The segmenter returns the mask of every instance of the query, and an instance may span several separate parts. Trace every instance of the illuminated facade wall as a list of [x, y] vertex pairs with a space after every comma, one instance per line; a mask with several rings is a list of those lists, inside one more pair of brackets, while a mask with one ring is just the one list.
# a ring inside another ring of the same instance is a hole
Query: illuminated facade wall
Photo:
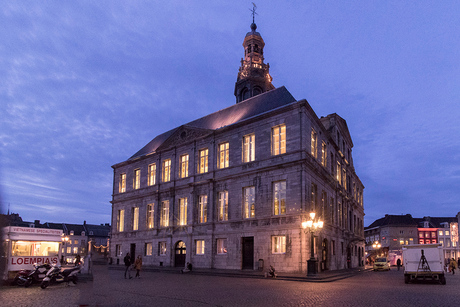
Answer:
[[[187, 125], [180, 127], [153, 152], [114, 165], [114, 179], [111, 248], [111, 255], [121, 263], [125, 253], [133, 251], [138, 255], [143, 255], [143, 264], [176, 266], [183, 261], [176, 253], [185, 253], [185, 259], [196, 267], [233, 269], [258, 268], [260, 258], [266, 267], [272, 263], [279, 271], [306, 271], [306, 262], [310, 257], [310, 233], [304, 234], [300, 224], [312, 210], [324, 220], [324, 229], [317, 235], [316, 248], [320, 269], [343, 269], [349, 265], [355, 267], [362, 264], [364, 249], [362, 184], [354, 171], [351, 149], [352, 145], [345, 121], [335, 114], [319, 119], [306, 101], [291, 102], [284, 106], [206, 133]], [[117, 217], [119, 211], [123, 211], [123, 231], [119, 231]], [[181, 158], [188, 154], [188, 169], [185, 177]], [[269, 98], [274, 93], [266, 92], [256, 99]], [[253, 97], [239, 104], [251, 106]], [[140, 169], [140, 186], [134, 184]], [[184, 225], [184, 199], [186, 199], [186, 224]], [[207, 157], [207, 168], [203, 167], [203, 156]], [[125, 187], [120, 188], [120, 180], [126, 181]], [[156, 174], [150, 174], [148, 169], [155, 169]], [[316, 133], [316, 138], [312, 138], [312, 128]]]

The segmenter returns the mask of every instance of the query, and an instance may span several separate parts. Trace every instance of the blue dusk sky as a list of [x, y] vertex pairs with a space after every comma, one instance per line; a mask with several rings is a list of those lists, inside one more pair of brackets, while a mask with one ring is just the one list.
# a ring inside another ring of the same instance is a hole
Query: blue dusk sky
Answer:
[[[15, 212], [28, 221], [80, 223], [106, 223], [111, 221], [112, 165], [126, 160], [159, 134], [235, 103], [234, 86], [243, 53], [242, 42], [252, 23], [251, 1], [131, 1], [4, 1], [0, 10], [0, 150], [0, 166], [2, 213]], [[257, 1], [256, 25], [266, 44], [264, 52], [275, 87], [285, 86], [297, 100], [306, 99], [319, 117], [337, 113], [346, 120], [354, 143], [353, 154], [355, 170], [364, 184], [365, 226], [386, 214], [411, 214], [415, 216], [454, 216], [459, 212], [460, 170], [460, 1], [369, 1]]]

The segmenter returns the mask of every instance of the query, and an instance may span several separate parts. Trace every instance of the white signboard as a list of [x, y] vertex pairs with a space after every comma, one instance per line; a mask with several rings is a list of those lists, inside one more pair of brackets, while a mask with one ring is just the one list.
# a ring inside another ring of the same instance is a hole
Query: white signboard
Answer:
[[12, 271], [17, 271], [23, 269], [31, 269], [31, 264], [32, 266], [35, 262], [39, 265], [47, 263], [52, 264], [60, 264], [59, 260], [57, 256], [18, 256], [14, 257], [10, 257], [9, 264], [9, 270]]

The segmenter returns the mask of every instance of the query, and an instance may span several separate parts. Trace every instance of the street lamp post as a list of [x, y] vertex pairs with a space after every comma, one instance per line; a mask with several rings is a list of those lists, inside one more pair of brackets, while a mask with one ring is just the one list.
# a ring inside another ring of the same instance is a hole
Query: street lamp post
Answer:
[[316, 213], [312, 212], [309, 214], [310, 218], [308, 221], [303, 221], [302, 224], [302, 228], [304, 229], [304, 233], [307, 234], [307, 231], [309, 231], [311, 235], [311, 245], [310, 258], [307, 262], [307, 271], [308, 269], [307, 275], [314, 275], [317, 273], [316, 269], [317, 267], [316, 262], [317, 262], [315, 257], [314, 256], [314, 234], [317, 229], [319, 229], [323, 228], [323, 226], [324, 222], [319, 219], [315, 219], [315, 214]]

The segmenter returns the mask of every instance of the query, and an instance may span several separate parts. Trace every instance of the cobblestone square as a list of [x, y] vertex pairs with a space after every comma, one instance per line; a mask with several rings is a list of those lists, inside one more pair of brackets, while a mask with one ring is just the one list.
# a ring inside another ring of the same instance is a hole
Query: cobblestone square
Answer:
[[352, 277], [332, 282], [309, 282], [231, 277], [151, 272], [141, 272], [141, 279], [124, 279], [122, 270], [108, 270], [106, 266], [94, 266], [94, 281], [83, 281], [75, 285], [66, 286], [65, 284], [55, 285], [43, 290], [38, 285], [27, 288], [9, 286], [1, 288], [1, 298], [2, 306], [178, 306], [458, 306], [460, 299], [460, 276], [448, 274], [446, 286], [428, 283], [412, 284], [404, 284], [403, 271], [392, 270], [388, 272], [380, 272], [366, 271]]

